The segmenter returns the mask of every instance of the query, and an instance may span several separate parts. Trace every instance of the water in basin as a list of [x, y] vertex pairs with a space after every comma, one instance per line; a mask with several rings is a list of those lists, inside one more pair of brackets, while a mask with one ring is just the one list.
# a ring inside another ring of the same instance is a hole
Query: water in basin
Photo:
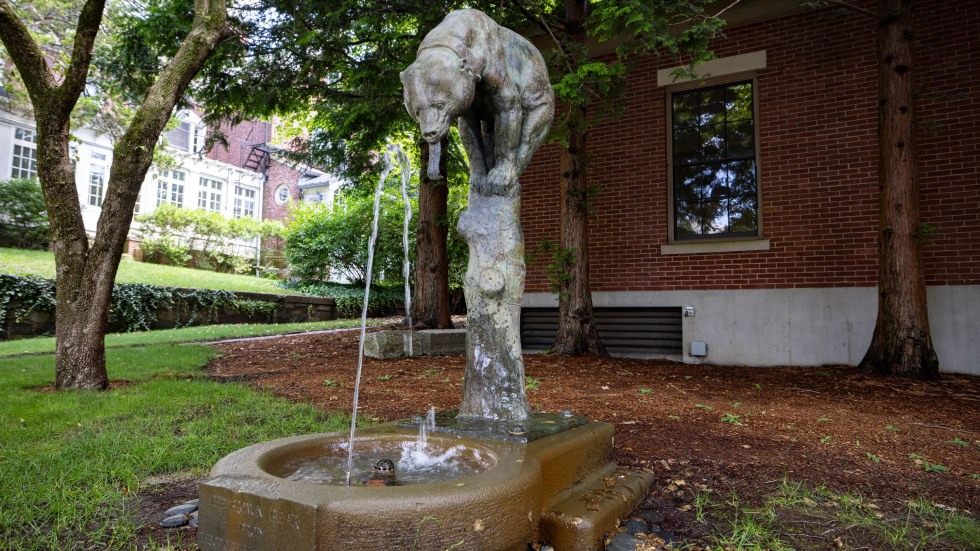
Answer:
[[[493, 461], [489, 454], [478, 449], [464, 446], [430, 442], [420, 448], [415, 440], [393, 440], [355, 439], [355, 453], [350, 480], [352, 485], [381, 486], [411, 485], [458, 479], [474, 475], [491, 468]], [[280, 465], [272, 474], [291, 480], [342, 486], [346, 484], [348, 463], [348, 441], [326, 444], [318, 455], [293, 459]]]

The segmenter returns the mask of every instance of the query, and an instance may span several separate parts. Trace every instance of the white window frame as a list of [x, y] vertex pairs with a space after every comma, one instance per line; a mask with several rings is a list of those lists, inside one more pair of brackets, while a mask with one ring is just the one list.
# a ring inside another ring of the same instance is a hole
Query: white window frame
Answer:
[[37, 177], [37, 130], [15, 126], [13, 136], [11, 151], [11, 165], [10, 178], [17, 178], [32, 179]]
[[199, 177], [198, 209], [219, 213], [222, 211], [222, 198], [224, 182], [203, 176]]
[[240, 185], [236, 185], [234, 189], [233, 214], [234, 218], [255, 218], [257, 189], [246, 187]]
[[179, 207], [183, 207], [184, 184], [186, 180], [186, 172], [178, 170], [168, 170], [162, 172], [158, 181], [157, 188], [157, 197], [156, 206], [159, 207], [164, 203], [169, 203]]
[[91, 163], [90, 166], [88, 186], [88, 205], [101, 208], [104, 200], [105, 190], [105, 178], [106, 168], [104, 164]]
[[[290, 194], [289, 189], [287, 185], [283, 184], [276, 189], [275, 196], [275, 200], [277, 204], [282, 205], [288, 202], [290, 198]], [[282, 198], [281, 195], [286, 195]]]

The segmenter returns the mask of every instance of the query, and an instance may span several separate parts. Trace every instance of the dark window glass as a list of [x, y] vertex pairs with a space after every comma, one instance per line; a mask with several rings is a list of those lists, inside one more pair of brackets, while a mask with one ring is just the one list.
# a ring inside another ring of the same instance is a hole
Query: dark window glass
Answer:
[[712, 237], [754, 236], [758, 234], [758, 194], [753, 96], [751, 81], [730, 84], [672, 94], [672, 150], [675, 239], [679, 240]]

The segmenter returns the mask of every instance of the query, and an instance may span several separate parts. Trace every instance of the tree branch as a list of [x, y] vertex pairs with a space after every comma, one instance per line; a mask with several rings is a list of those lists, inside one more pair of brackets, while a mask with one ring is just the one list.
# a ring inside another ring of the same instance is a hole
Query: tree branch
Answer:
[[23, 23], [6, 0], [0, 0], [0, 38], [18, 70], [33, 101], [36, 105], [52, 91], [57, 85], [43, 54]]
[[86, 82], [92, 56], [94, 42], [101, 23], [105, 5], [105, 0], [87, 0], [80, 13], [76, 29], [72, 55], [64, 80], [59, 89], [61, 108], [71, 112]]

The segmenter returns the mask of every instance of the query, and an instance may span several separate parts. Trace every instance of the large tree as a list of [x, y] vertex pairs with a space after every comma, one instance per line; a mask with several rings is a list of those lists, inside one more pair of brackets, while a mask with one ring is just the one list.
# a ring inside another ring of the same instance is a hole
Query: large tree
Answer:
[[871, 343], [859, 366], [865, 372], [877, 375], [894, 375], [925, 379], [938, 378], [939, 362], [932, 342], [929, 324], [922, 247], [929, 239], [929, 228], [921, 224], [916, 163], [915, 87], [914, 76], [915, 14], [912, 0], [877, 0], [876, 12], [842, 0], [813, 0], [803, 4], [815, 8], [835, 6], [875, 24], [877, 33], [876, 54], [877, 63], [879, 220], [878, 244], [879, 264], [877, 317]]
[[871, 344], [860, 365], [868, 374], [897, 375], [927, 379], [938, 377], [938, 360], [930, 335], [923, 261], [921, 248], [926, 237], [921, 226], [915, 150], [916, 130], [913, 71], [914, 15], [912, 0], [878, 0], [878, 63], [879, 227], [879, 269], [877, 318]]
[[52, 242], [57, 270], [56, 311], [56, 388], [107, 389], [104, 340], [114, 280], [130, 227], [137, 196], [152, 161], [154, 149], [174, 107], [219, 41], [230, 36], [225, 0], [195, 0], [192, 27], [171, 59], [145, 94], [125, 132], [116, 143], [106, 196], [94, 239], [90, 242], [85, 230], [69, 150], [71, 115], [87, 82], [93, 50], [105, 9], [105, 0], [87, 0], [78, 12], [70, 59], [60, 71], [52, 70], [48, 59], [17, 12], [6, 0], [0, 0], [0, 39], [16, 67], [29, 96], [38, 132], [38, 172], [52, 229]]

